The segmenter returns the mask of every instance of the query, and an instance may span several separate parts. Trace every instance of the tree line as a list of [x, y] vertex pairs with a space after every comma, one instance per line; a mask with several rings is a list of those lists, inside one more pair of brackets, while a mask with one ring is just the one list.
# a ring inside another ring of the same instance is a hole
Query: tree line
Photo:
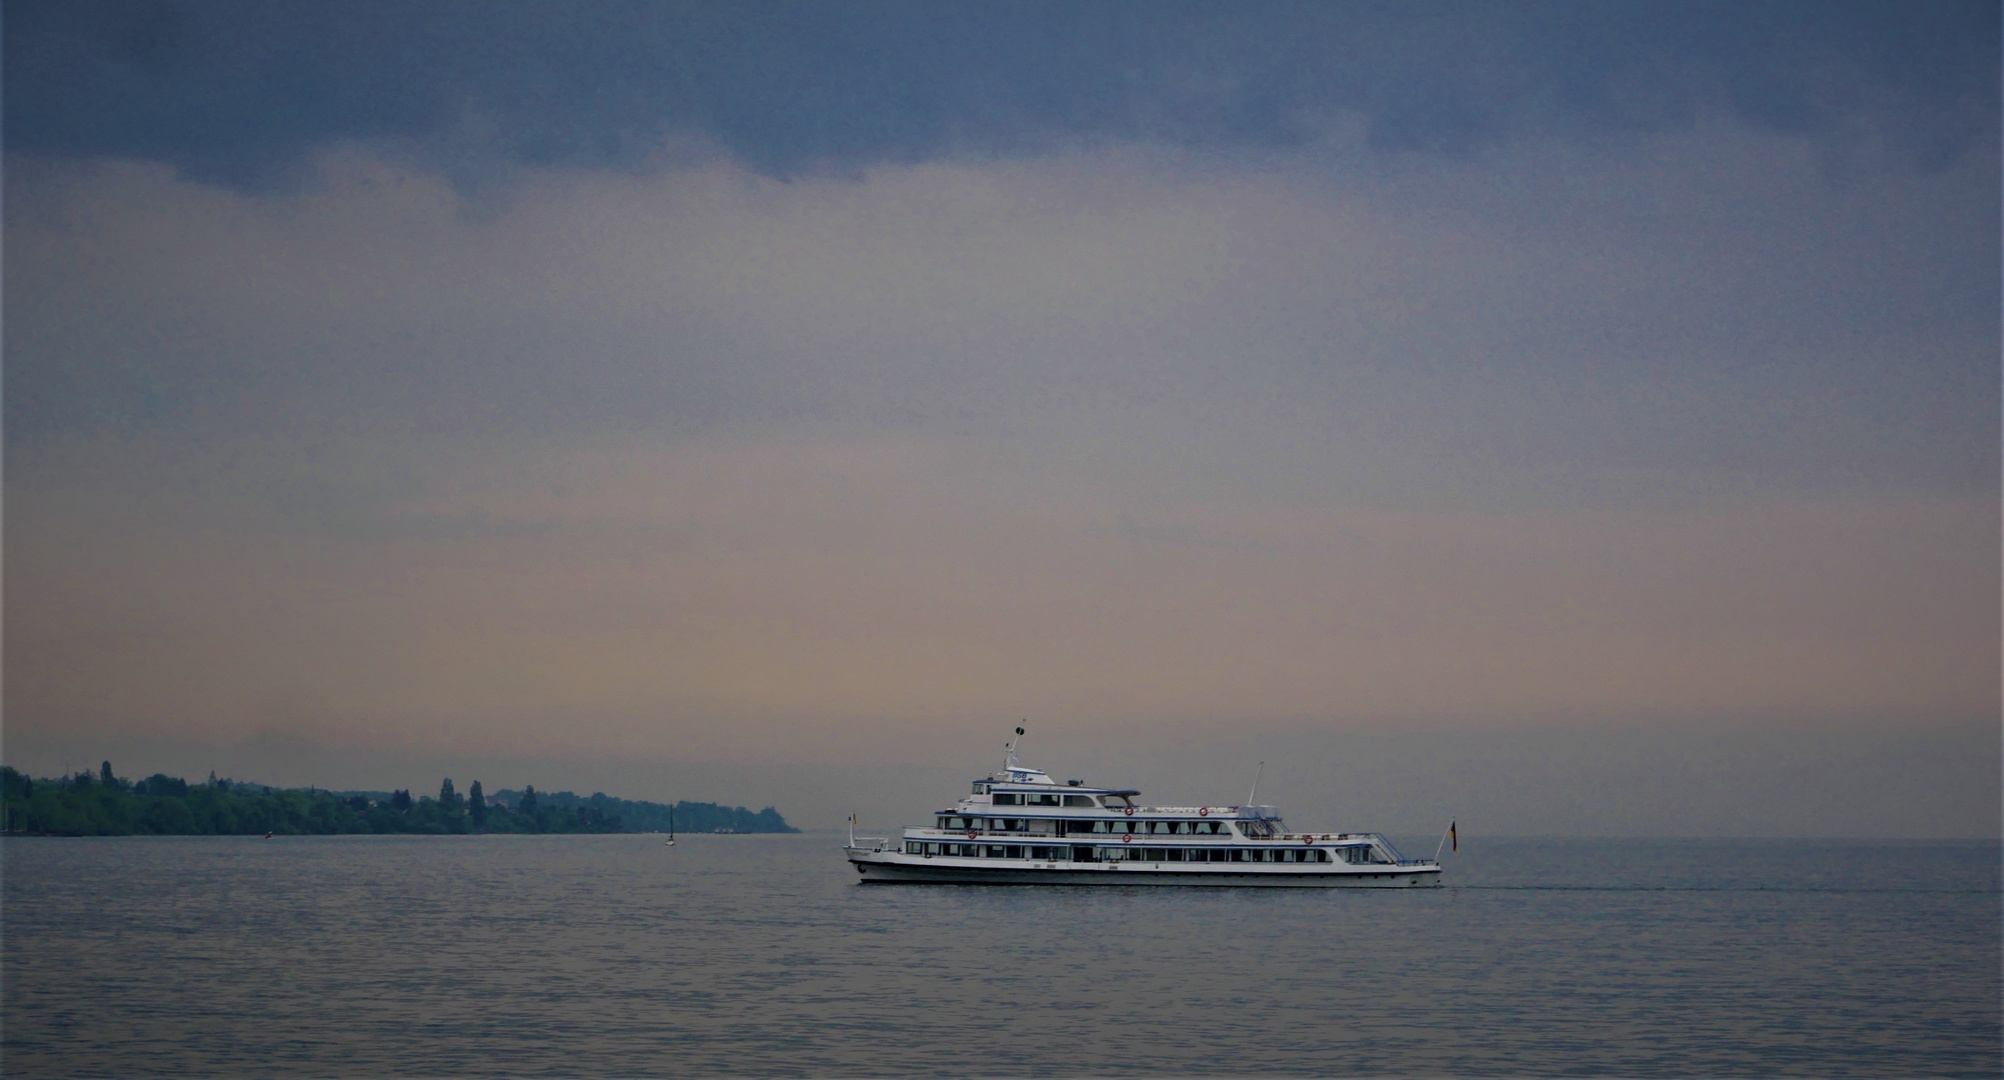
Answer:
[[[774, 808], [768, 807], [754, 813], [741, 806], [727, 807], [712, 803], [677, 802], [673, 805], [615, 798], [597, 792], [588, 797], [562, 792], [537, 794], [540, 804], [566, 810], [585, 809], [623, 822], [625, 832], [665, 832], [671, 828], [688, 833], [791, 833], [800, 831], [789, 825]], [[517, 801], [518, 793], [505, 789], [496, 795], [511, 803]]]
[[[612, 798], [599, 793], [584, 798], [569, 792], [544, 795], [530, 786], [488, 798], [476, 780], [462, 796], [448, 777], [436, 797], [399, 790], [391, 792], [337, 792], [314, 789], [284, 789], [214, 778], [200, 784], [158, 773], [140, 780], [117, 777], [107, 760], [96, 775], [84, 770], [68, 777], [34, 779], [10, 767], [0, 767], [0, 827], [9, 832], [72, 836], [157, 835], [576, 833], [646, 832], [666, 828], [668, 805]], [[715, 804], [675, 803], [675, 825], [687, 832], [796, 832], [770, 807], [756, 814]]]

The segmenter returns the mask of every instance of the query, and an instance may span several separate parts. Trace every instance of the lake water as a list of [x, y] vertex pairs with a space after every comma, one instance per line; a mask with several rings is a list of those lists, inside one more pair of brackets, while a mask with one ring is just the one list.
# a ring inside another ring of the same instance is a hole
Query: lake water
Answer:
[[833, 836], [690, 836], [670, 850], [652, 836], [489, 837], [9, 839], [1, 842], [4, 1022], [0, 1067], [9, 1076], [474, 1074], [491, 1075], [940, 1075], [1497, 1074], [1997, 1076], [2000, 1072], [2000, 860], [1996, 843], [1467, 839], [1438, 890], [1370, 891], [857, 886]]

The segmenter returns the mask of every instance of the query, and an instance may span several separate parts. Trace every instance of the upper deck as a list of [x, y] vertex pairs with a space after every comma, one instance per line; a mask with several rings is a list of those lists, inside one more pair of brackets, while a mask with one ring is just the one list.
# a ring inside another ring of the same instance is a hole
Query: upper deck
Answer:
[[1146, 806], [1139, 803], [1139, 790], [1095, 787], [1073, 779], [1060, 786], [1041, 771], [1014, 767], [992, 777], [972, 781], [971, 793], [952, 807], [935, 811], [935, 815], [995, 815], [1047, 819], [1135, 818], [1200, 820], [1219, 819], [1277, 820], [1277, 808], [1267, 805]]
[[1075, 779], [1059, 784], [1041, 770], [1020, 767], [1013, 760], [997, 774], [972, 781], [970, 793], [951, 807], [935, 810], [932, 825], [908, 826], [903, 831], [907, 841], [946, 841], [977, 838], [1072, 837], [1089, 844], [1093, 837], [1131, 843], [1137, 838], [1177, 846], [1212, 846], [1247, 841], [1277, 841], [1361, 848], [1376, 854], [1381, 849], [1388, 862], [1399, 858], [1379, 836], [1369, 833], [1292, 833], [1274, 807], [1263, 804], [1172, 806], [1141, 805], [1139, 790], [1096, 787]]

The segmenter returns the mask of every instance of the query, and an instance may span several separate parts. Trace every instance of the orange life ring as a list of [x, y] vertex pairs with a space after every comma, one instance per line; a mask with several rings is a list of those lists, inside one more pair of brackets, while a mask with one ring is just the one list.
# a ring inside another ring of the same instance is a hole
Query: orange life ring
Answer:
[[1132, 834], [1123, 834], [1122, 839], [1122, 843], [1131, 843], [1132, 838]]
[[1312, 845], [1315, 841], [1315, 837], [1311, 835], [1302, 837], [1304, 845]]
[[1200, 817], [1208, 817], [1208, 807], [1201, 807], [1198, 812]]
[[965, 836], [969, 839], [975, 839], [978, 834], [976, 830], [968, 830]]
[[1132, 817], [1135, 813], [1135, 808], [1131, 806], [1125, 808], [1125, 815]]

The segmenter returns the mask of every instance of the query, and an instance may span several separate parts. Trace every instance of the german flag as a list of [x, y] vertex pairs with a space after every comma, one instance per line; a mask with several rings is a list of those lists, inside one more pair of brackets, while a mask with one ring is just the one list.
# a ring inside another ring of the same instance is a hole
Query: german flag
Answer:
[[1456, 834], [1456, 823], [1451, 821], [1449, 833], [1452, 852], [1458, 854], [1458, 838]]

